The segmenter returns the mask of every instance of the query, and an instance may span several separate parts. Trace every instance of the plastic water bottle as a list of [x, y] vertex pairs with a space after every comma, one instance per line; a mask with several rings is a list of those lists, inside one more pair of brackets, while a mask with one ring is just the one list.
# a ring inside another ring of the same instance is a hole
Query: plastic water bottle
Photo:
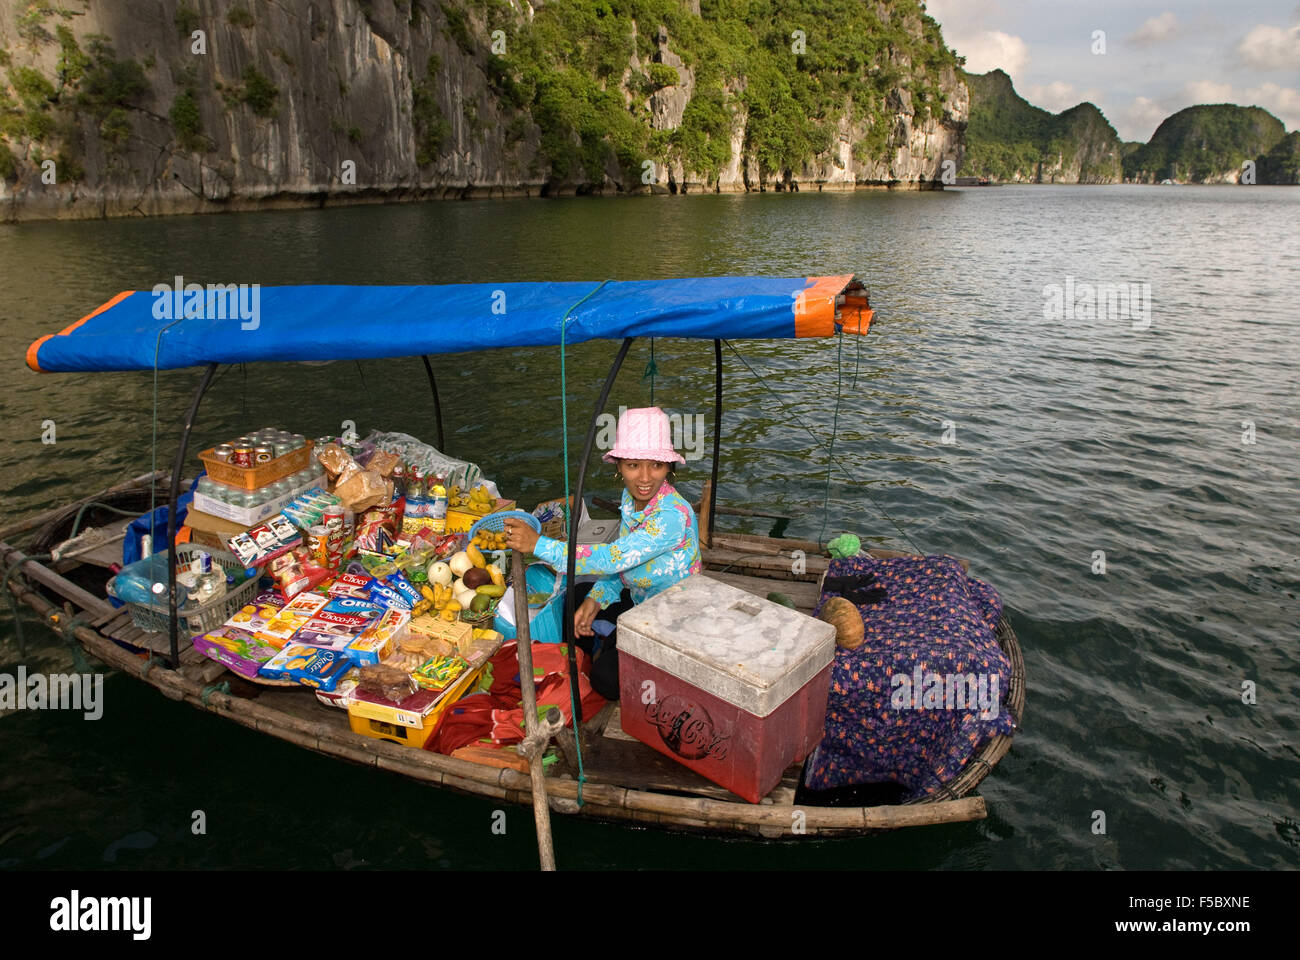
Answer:
[[430, 477], [425, 515], [428, 524], [434, 534], [441, 535], [446, 532], [446, 520], [448, 508], [448, 497], [444, 479], [440, 477]]

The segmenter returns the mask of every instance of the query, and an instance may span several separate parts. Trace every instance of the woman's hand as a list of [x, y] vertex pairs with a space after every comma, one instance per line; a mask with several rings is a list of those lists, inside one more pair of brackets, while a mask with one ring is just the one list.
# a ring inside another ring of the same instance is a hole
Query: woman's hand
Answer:
[[504, 522], [507, 546], [511, 549], [519, 551], [523, 554], [531, 553], [535, 548], [540, 535], [523, 521], [515, 518], [506, 518]]
[[595, 636], [591, 625], [601, 608], [595, 600], [589, 597], [582, 602], [574, 614], [574, 631], [575, 637], [588, 636]]

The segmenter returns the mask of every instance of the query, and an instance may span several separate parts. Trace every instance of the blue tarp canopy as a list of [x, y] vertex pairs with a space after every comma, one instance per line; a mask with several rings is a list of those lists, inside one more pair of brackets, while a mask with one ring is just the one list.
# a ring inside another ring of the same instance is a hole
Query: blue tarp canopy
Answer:
[[865, 293], [851, 275], [785, 278], [728, 277], [639, 281], [506, 283], [426, 286], [297, 286], [271, 287], [186, 284], [181, 277], [150, 290], [125, 291], [64, 330], [38, 339], [27, 350], [27, 363], [34, 371], [51, 372], [171, 369], [197, 365], [271, 361], [320, 361], [444, 354], [504, 347], [559, 345], [562, 319], [568, 310], [566, 343], [640, 336], [697, 338], [758, 339], [832, 336], [837, 326], [837, 298], [845, 294], [844, 330], [864, 334], [871, 320]]

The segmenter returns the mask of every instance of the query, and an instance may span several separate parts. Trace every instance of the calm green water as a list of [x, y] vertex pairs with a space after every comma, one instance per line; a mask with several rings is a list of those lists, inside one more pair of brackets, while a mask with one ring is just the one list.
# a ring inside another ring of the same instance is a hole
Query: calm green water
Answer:
[[[849, 841], [772, 845], [677, 836], [555, 819], [561, 867], [1278, 868], [1300, 863], [1297, 615], [1300, 563], [1297, 301], [1300, 297], [1300, 191], [1281, 188], [1020, 188], [921, 194], [789, 195], [456, 203], [96, 223], [0, 225], [0, 367], [6, 382], [0, 485], [4, 519], [26, 515], [150, 469], [151, 374], [31, 375], [21, 362], [29, 341], [73, 321], [115, 293], [172, 278], [284, 283], [401, 283], [857, 272], [870, 286], [879, 321], [867, 341], [737, 344], [758, 378], [728, 353], [721, 502], [788, 510], [792, 537], [853, 530], [886, 546], [905, 546], [868, 494], [927, 551], [957, 553], [1000, 589], [1023, 646], [1030, 680], [1025, 731], [982, 789], [991, 815], [984, 822]], [[311, 754], [167, 700], [129, 676], [108, 676], [102, 720], [28, 711], [0, 718], [0, 867], [536, 867], [530, 812], [509, 807], [506, 836], [491, 834], [493, 802], [464, 798]], [[437, 360], [451, 453], [474, 460], [526, 505], [561, 491], [558, 351], [506, 350]], [[274, 422], [316, 436], [348, 420], [434, 438], [428, 388], [419, 359], [316, 367], [267, 365], [224, 373], [205, 401], [195, 439], [208, 442]], [[1150, 329], [1135, 331], [1127, 320], [1044, 320], [1044, 287], [1076, 281], [1150, 284]], [[710, 345], [657, 342], [656, 403], [712, 421]], [[615, 347], [607, 342], [572, 349], [568, 369], [575, 444]], [[198, 378], [193, 370], [159, 376], [159, 464], [170, 462], [181, 412]], [[648, 403], [647, 344], [637, 343], [615, 391], [614, 405]], [[29, 670], [70, 670], [70, 659], [28, 618]], [[0, 626], [0, 672], [13, 672], [20, 660], [9, 621]], [[838, 392], [837, 472], [799, 422], [829, 443]], [[682, 487], [697, 494], [708, 460], [688, 464]], [[57, 444], [39, 443], [43, 420], [57, 422]], [[207, 836], [190, 834], [195, 809], [207, 813]], [[1094, 810], [1106, 813], [1106, 835], [1092, 833]], [[1257, 703], [1242, 703], [1242, 681], [1254, 682]], [[1106, 552], [1106, 575], [1091, 573], [1097, 550]], [[1256, 444], [1243, 444], [1243, 421], [1254, 422]]]

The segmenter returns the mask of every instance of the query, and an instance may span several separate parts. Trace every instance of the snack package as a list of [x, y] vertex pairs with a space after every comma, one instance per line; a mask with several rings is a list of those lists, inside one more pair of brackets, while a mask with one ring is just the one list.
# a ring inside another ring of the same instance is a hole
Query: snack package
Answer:
[[313, 593], [304, 593], [290, 601], [257, 634], [258, 639], [278, 648], [283, 646], [293, 637], [295, 633], [323, 608], [329, 601], [328, 597]]
[[321, 566], [306, 546], [301, 545], [289, 553], [280, 555], [267, 564], [266, 571], [275, 580], [278, 590], [287, 602], [300, 594], [311, 590], [331, 577], [332, 573], [327, 566]]
[[357, 693], [368, 693], [396, 703], [401, 702], [415, 692], [416, 688], [411, 681], [410, 675], [402, 669], [383, 663], [361, 667]]
[[264, 664], [259, 672], [261, 676], [278, 680], [291, 679], [308, 686], [332, 691], [354, 666], [350, 660], [333, 651], [291, 642]]
[[364, 552], [381, 553], [381, 533], [387, 536], [387, 542], [392, 542], [396, 537], [398, 527], [396, 510], [390, 505], [386, 508], [373, 508], [360, 513], [354, 540], [358, 551]]
[[406, 637], [410, 614], [405, 611], [390, 608], [376, 621], [348, 644], [345, 652], [360, 665], [376, 664], [387, 659], [392, 655], [397, 644]]
[[420, 667], [411, 675], [416, 684], [425, 689], [444, 690], [449, 686], [469, 667], [469, 663], [463, 658], [454, 655], [449, 657], [434, 657]]
[[353, 598], [333, 598], [295, 632], [293, 639], [295, 643], [307, 644], [340, 652], [344, 651], [352, 641], [381, 617], [383, 611], [380, 607], [367, 604]]
[[[452, 652], [463, 653], [468, 650], [473, 639], [473, 629], [471, 625], [459, 620], [448, 622], [437, 614], [425, 613], [412, 617], [408, 629], [409, 636], [420, 636], [452, 646]], [[435, 653], [442, 652], [439, 648]]]
[[359, 673], [355, 668], [346, 672], [344, 676], [335, 686], [333, 690], [325, 690], [317, 687], [315, 691], [318, 700], [325, 705], [345, 709], [351, 703], [359, 681]]
[[276, 617], [286, 602], [280, 593], [273, 591], [265, 591], [255, 595], [251, 602], [237, 611], [226, 621], [225, 626], [237, 628], [256, 634], [266, 626], [269, 621]]
[[277, 648], [261, 640], [247, 629], [227, 625], [194, 638], [193, 647], [204, 655], [222, 664], [238, 675], [251, 679], [257, 676], [262, 666], [277, 654]]
[[262, 524], [228, 538], [226, 542], [228, 549], [246, 566], [260, 566], [300, 545], [303, 539], [291, 522], [279, 522], [281, 518], [277, 515], [272, 522]]
[[408, 603], [402, 595], [382, 581], [372, 580], [367, 589], [371, 600], [375, 602], [400, 609], [410, 610], [412, 604]]
[[418, 589], [413, 586], [409, 579], [399, 571], [391, 574], [385, 578], [386, 584], [393, 589], [405, 600], [408, 607], [413, 607], [421, 602], [422, 596]]
[[372, 578], [366, 575], [358, 575], [350, 571], [355, 565], [349, 564], [349, 571], [339, 575], [328, 588], [329, 597], [350, 597], [361, 600], [368, 599], [368, 586], [372, 582]]

